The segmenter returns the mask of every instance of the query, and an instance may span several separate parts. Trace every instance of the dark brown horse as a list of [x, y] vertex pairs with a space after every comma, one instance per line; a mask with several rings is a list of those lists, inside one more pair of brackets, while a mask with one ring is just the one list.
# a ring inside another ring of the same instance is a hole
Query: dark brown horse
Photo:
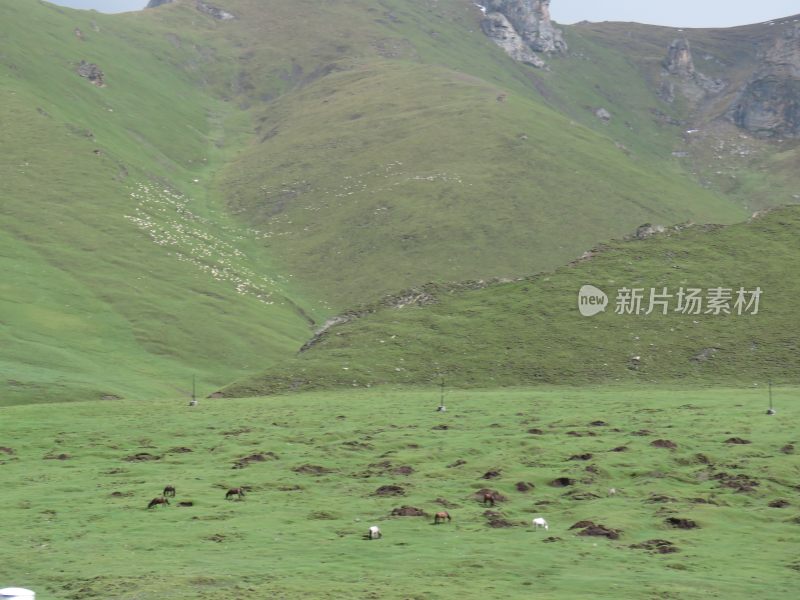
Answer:
[[486, 492], [483, 496], [483, 503], [485, 506], [488, 502], [491, 506], [495, 506], [495, 498], [493, 493], [491, 492]]
[[245, 490], [241, 486], [236, 488], [232, 488], [227, 491], [225, 498], [227, 500], [234, 496], [238, 496], [239, 499], [244, 499], [245, 495]]
[[149, 509], [159, 505], [167, 506], [169, 503], [168, 499], [163, 496], [161, 497], [157, 497], [151, 500], [147, 507]]
[[168, 496], [175, 497], [176, 493], [176, 488], [172, 485], [167, 485], [164, 489], [162, 493], [163, 496], [166, 497]]
[[451, 517], [447, 511], [442, 511], [435, 513], [434, 520], [434, 524], [443, 523], [446, 519], [449, 523], [451, 521]]

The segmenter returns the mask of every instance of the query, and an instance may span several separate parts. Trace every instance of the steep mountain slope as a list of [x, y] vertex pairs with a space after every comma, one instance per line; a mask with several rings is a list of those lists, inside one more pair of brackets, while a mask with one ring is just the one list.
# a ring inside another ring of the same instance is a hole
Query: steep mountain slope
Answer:
[[[733, 222], [747, 214], [722, 196], [704, 189], [670, 157], [672, 139], [655, 141], [660, 132], [648, 130], [638, 146], [647, 150], [633, 154], [596, 123], [578, 123], [562, 114], [541, 95], [548, 79], [561, 77], [556, 67], [550, 75], [512, 61], [480, 31], [481, 12], [470, 3], [454, 0], [432, 3], [413, 0], [383, 2], [378, 10], [370, 3], [349, 2], [345, 13], [312, 15], [301, 2], [286, 16], [284, 4], [276, 4], [276, 14], [251, 12], [251, 3], [231, 1], [218, 3], [233, 14], [248, 13], [248, 27], [261, 27], [258, 14], [274, 23], [290, 19], [309, 31], [307, 39], [283, 39], [295, 29], [271, 30], [269, 49], [255, 43], [242, 48], [248, 69], [276, 62], [277, 47], [293, 52], [284, 62], [285, 92], [263, 109], [253, 107], [259, 121], [259, 139], [225, 169], [218, 183], [233, 213], [275, 234], [270, 248], [289, 271], [339, 309], [421, 281], [520, 275], [562, 264], [609, 235], [622, 235], [644, 221], [671, 222], [686, 220]], [[644, 103], [656, 95], [639, 81], [635, 67], [624, 63], [619, 78], [640, 88]], [[323, 32], [344, 31], [339, 41], [316, 35], [324, 18]], [[317, 51], [309, 64], [309, 44]], [[220, 25], [234, 31], [234, 20]], [[268, 82], [269, 76], [249, 79]]]
[[[306, 338], [308, 322], [289, 302], [258, 241], [260, 234], [235, 226], [203, 190], [203, 184], [229, 151], [222, 123], [232, 111], [199, 92], [194, 75], [176, 66], [193, 52], [174, 48], [157, 28], [132, 16], [112, 17], [51, 7], [33, 2], [0, 3], [0, 95], [3, 107], [0, 145], [3, 149], [0, 254], [4, 273], [0, 296], [0, 388], [4, 403], [109, 396], [174, 395], [197, 372], [201, 387], [219, 385], [247, 371], [256, 356], [260, 365]], [[81, 60], [98, 64], [105, 73], [105, 87], [94, 85], [76, 72]], [[228, 138], [237, 130], [230, 124]]]
[[[657, 147], [662, 156], [677, 162], [705, 187], [723, 194], [750, 211], [800, 200], [800, 143], [797, 136], [800, 114], [797, 110], [797, 87], [800, 83], [800, 14], [770, 22], [726, 29], [679, 29], [627, 23], [581, 23], [566, 29], [571, 55], [551, 62], [559, 76], [550, 78], [552, 96], [575, 118], [587, 123], [593, 120], [587, 108], [605, 106], [612, 112], [608, 132], [635, 152], [646, 152], [646, 146]], [[605, 76], [593, 86], [575, 84], [595, 77], [600, 70]], [[633, 66], [638, 76], [625, 82], [620, 76]], [[658, 138], [663, 144], [651, 145]]]
[[[486, 387], [542, 383], [630, 382], [763, 383], [768, 379], [796, 382], [800, 359], [795, 309], [800, 283], [788, 270], [800, 257], [797, 233], [800, 222], [800, 207], [776, 210], [754, 221], [725, 228], [694, 227], [673, 229], [658, 237], [610, 244], [593, 257], [555, 271], [512, 283], [463, 285], [459, 288], [431, 286], [375, 306], [315, 338], [299, 355], [257, 377], [225, 389], [224, 395], [259, 395], [297, 389], [435, 382], [443, 375], [451, 386]], [[582, 286], [592, 284], [609, 294], [609, 304], [603, 313], [584, 318], [577, 309], [577, 295]], [[616, 314], [621, 288], [643, 289], [642, 314]], [[686, 313], [678, 311], [680, 289], [687, 293], [690, 288], [701, 290], [702, 306]], [[707, 299], [719, 286], [729, 290], [728, 313], [717, 314]], [[667, 288], [667, 315], [658, 303], [648, 315], [651, 288], [660, 294]], [[762, 289], [758, 305], [736, 307], [740, 287], [748, 304], [754, 290]]]

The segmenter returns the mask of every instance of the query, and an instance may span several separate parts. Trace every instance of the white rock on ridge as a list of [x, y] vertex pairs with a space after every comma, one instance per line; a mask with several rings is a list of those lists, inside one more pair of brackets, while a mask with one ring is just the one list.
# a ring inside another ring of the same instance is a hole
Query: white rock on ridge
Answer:
[[549, 10], [550, 0], [486, 0], [486, 7], [489, 12], [497, 12], [503, 14], [512, 25], [517, 33], [528, 46], [536, 52], [555, 53], [566, 53], [567, 47], [561, 31], [553, 26]]

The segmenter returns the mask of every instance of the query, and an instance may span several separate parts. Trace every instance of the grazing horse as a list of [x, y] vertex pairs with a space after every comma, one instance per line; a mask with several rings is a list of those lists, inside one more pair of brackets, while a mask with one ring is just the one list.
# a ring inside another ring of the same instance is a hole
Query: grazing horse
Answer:
[[546, 520], [545, 519], [541, 517], [537, 517], [532, 520], [532, 523], [535, 529], [542, 527], [546, 530], [549, 530], [549, 526]]
[[370, 526], [368, 532], [368, 539], [372, 540], [374, 539], [378, 539], [382, 537], [382, 534], [378, 526]]
[[166, 497], [168, 496], [175, 497], [176, 493], [176, 488], [172, 485], [167, 485], [164, 489], [162, 493], [163, 496]]
[[167, 506], [169, 503], [168, 499], [163, 496], [161, 497], [157, 497], [151, 500], [147, 507], [149, 509], [159, 505]]
[[445, 519], [449, 522], [451, 521], [451, 517], [447, 511], [442, 511], [435, 513], [434, 520], [434, 524], [444, 523]]
[[490, 492], [487, 492], [483, 494], [483, 503], [485, 506], [488, 502], [491, 506], [495, 506], [495, 499], [494, 494]]
[[227, 491], [225, 498], [227, 500], [234, 496], [238, 496], [239, 500], [244, 499], [245, 495], [245, 490], [241, 486], [236, 488], [232, 488]]

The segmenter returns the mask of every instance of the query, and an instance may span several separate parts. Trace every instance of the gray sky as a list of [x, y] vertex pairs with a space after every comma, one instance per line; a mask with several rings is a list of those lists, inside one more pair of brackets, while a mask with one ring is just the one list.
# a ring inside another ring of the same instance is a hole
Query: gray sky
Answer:
[[762, 22], [768, 20], [800, 13], [800, 0], [671, 0], [667, 1], [641, 0], [551, 0], [551, 17], [560, 23], [567, 24], [583, 20], [594, 21], [632, 21], [651, 24], [687, 27], [725, 27]]
[[101, 12], [112, 13], [139, 10], [143, 9], [147, 4], [149, 0], [45, 0], [54, 4], [81, 9], [94, 9]]
[[[667, 1], [641, 0], [551, 0], [551, 11], [553, 18], [560, 23], [567, 24], [583, 20], [594, 21], [631, 21], [652, 24], [687, 27], [724, 27], [761, 22], [800, 13], [800, 0], [671, 0]], [[58, 0], [53, 3], [76, 8], [92, 8], [104, 12], [119, 12], [142, 9], [148, 0]]]

